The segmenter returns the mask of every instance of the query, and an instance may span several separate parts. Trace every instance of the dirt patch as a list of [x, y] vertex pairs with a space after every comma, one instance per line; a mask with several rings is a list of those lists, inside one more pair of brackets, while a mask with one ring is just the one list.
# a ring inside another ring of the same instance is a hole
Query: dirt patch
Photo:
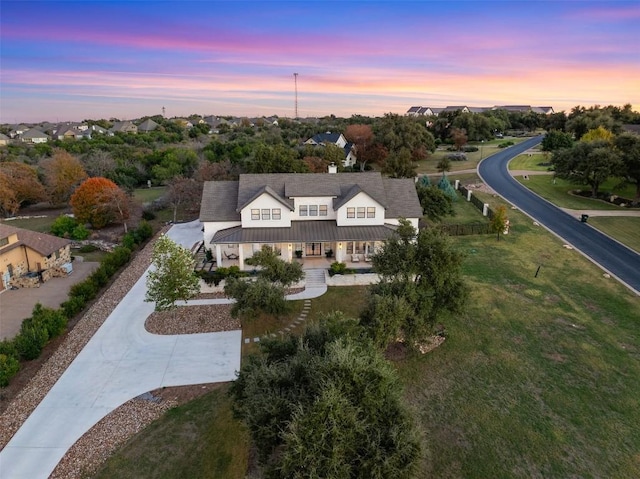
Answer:
[[145, 328], [151, 333], [161, 335], [191, 334], [200, 333], [207, 333], [223, 331], [228, 331], [240, 329], [241, 325], [239, 320], [231, 317], [231, 305], [198, 305], [196, 306], [180, 306], [171, 311], [154, 312], [147, 319], [145, 323]]
[[548, 354], [543, 354], [544, 357], [558, 363], [564, 363], [566, 360], [566, 356], [559, 353], [546, 353]]

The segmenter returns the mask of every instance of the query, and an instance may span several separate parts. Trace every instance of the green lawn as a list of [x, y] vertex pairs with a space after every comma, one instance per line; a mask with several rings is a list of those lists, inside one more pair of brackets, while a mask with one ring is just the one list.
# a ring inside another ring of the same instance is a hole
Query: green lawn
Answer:
[[[477, 478], [590, 477], [640, 478], [640, 344], [640, 305], [638, 297], [612, 279], [605, 278], [602, 271], [577, 252], [563, 248], [560, 241], [520, 212], [510, 210], [511, 233], [497, 242], [494, 236], [453, 237], [454, 246], [465, 254], [464, 272], [472, 288], [468, 314], [445, 321], [449, 339], [440, 347], [426, 356], [410, 356], [396, 365], [406, 387], [405, 396], [414, 411], [423, 439], [424, 457], [418, 477]], [[193, 407], [197, 412], [185, 420], [186, 413], [172, 412], [131, 440], [108, 464], [109, 469], [99, 477], [207, 477], [244, 478], [248, 442], [243, 428], [229, 419], [229, 403], [220, 396], [205, 400], [206, 396]], [[310, 320], [316, 319], [324, 312], [343, 310], [355, 317], [366, 294], [364, 287], [329, 288], [327, 294], [312, 301]], [[239, 464], [237, 468], [223, 469], [212, 464], [216, 458], [225, 463]]]
[[509, 162], [509, 170], [545, 171], [549, 171], [549, 165], [542, 165], [550, 162], [550, 155], [543, 153], [537, 153], [530, 156], [527, 154], [523, 154], [518, 156]]
[[[569, 194], [569, 191], [578, 189], [587, 190], [587, 186], [574, 184], [562, 179], [555, 179], [550, 175], [541, 175], [537, 176], [531, 175], [527, 181], [519, 177], [515, 177], [519, 182], [539, 195], [556, 205], [560, 207], [572, 209], [615, 210], [619, 210], [621, 207], [602, 201]], [[616, 194], [627, 197], [629, 188], [618, 189], [613, 188], [614, 180], [610, 180], [599, 189], [602, 191], [610, 191]]]
[[592, 217], [588, 220], [590, 224], [607, 234], [613, 237], [627, 246], [640, 253], [640, 217]]
[[7, 225], [39, 232], [44, 233], [50, 233], [51, 226], [57, 217], [58, 216], [46, 216], [48, 217], [38, 218], [19, 219], [8, 221], [2, 222]]
[[141, 188], [135, 189], [133, 195], [136, 200], [144, 204], [145, 203], [151, 202], [159, 198], [165, 194], [167, 190], [167, 186], [161, 186], [159, 187], [145, 188]]

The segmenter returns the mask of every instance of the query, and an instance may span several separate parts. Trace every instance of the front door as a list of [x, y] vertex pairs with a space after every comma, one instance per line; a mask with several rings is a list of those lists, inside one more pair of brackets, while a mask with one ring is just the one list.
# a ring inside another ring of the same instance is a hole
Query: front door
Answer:
[[306, 250], [305, 254], [307, 257], [312, 256], [321, 256], [322, 254], [322, 243], [306, 243]]

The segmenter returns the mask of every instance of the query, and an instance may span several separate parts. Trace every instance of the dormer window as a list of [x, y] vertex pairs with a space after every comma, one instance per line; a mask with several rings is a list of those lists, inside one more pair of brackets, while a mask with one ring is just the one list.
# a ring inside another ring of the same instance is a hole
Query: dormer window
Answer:
[[308, 206], [306, 205], [300, 205], [299, 212], [299, 216], [308, 216]]

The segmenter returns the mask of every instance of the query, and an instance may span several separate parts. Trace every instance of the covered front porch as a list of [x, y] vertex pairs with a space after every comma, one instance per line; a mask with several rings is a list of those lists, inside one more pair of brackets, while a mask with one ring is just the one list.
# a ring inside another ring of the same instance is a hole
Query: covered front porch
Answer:
[[217, 232], [209, 245], [204, 245], [209, 249], [217, 267], [237, 266], [242, 270], [253, 269], [244, 262], [265, 245], [272, 247], [286, 261], [300, 261], [305, 269], [317, 268], [327, 268], [335, 261], [346, 263], [348, 268], [365, 269], [370, 267], [371, 257], [382, 245], [384, 240], [391, 236], [396, 228], [390, 225], [379, 226], [337, 227], [335, 221], [302, 221], [292, 223], [291, 228], [247, 228], [235, 227]]

